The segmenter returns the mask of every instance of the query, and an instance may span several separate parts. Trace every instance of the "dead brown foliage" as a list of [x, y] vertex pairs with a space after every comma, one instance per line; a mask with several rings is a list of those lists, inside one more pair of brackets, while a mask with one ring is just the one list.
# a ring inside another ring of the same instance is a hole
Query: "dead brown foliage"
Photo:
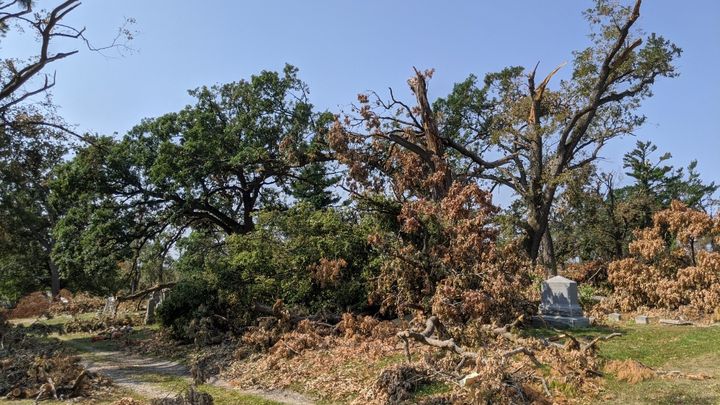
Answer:
[[8, 316], [9, 319], [16, 319], [36, 317], [47, 314], [51, 305], [51, 301], [44, 292], [36, 291], [25, 296], [20, 299], [15, 307], [10, 312]]
[[4, 396], [9, 399], [35, 398], [49, 398], [53, 397], [62, 399], [93, 396], [95, 393], [108, 391], [111, 381], [98, 375], [88, 372], [80, 363], [80, 358], [66, 353], [61, 343], [56, 340], [41, 339], [29, 333], [31, 328], [10, 327], [6, 325], [2, 330], [2, 349], [0, 349], [0, 396]]
[[629, 359], [621, 361], [617, 360], [609, 362], [604, 368], [609, 372], [615, 374], [616, 378], [622, 381], [626, 381], [633, 384], [654, 378], [656, 375], [655, 371], [636, 360]]
[[[277, 323], [273, 327], [271, 322], [264, 321], [264, 325], [252, 329], [243, 336], [233, 355], [234, 361], [226, 370], [225, 377], [232, 380], [234, 384], [245, 388], [260, 387], [268, 389], [283, 389], [300, 387], [324, 400], [333, 401], [347, 401], [366, 388], [369, 382], [374, 379], [391, 358], [390, 364], [399, 361], [400, 347], [392, 336], [399, 330], [393, 323], [355, 315], [345, 314], [342, 321], [337, 327], [311, 321], [302, 321], [293, 330], [283, 331]], [[256, 351], [268, 341], [273, 342], [270, 346]]]
[[[267, 350], [259, 353], [248, 349], [246, 344], [239, 345], [233, 355], [235, 359], [225, 372], [225, 377], [242, 388], [261, 387], [267, 389], [300, 389], [327, 401], [352, 401], [359, 404], [391, 404], [421, 400], [414, 396], [418, 388], [426, 384], [438, 383], [447, 386], [445, 392], [423, 400], [427, 403], [542, 403], [563, 402], [565, 392], [570, 391], [591, 395], [598, 392], [599, 363], [595, 353], [596, 342], [583, 344], [566, 334], [554, 340], [524, 337], [511, 328], [495, 333], [499, 329], [491, 325], [477, 325], [477, 345], [467, 349], [477, 355], [477, 361], [469, 361], [449, 350], [443, 350], [411, 341], [412, 362], [406, 361], [402, 342], [393, 335], [410, 326], [407, 322], [379, 321], [370, 317], [345, 314], [341, 323], [334, 329], [315, 322], [306, 321], [293, 330], [277, 333], [277, 341]], [[459, 384], [462, 377], [473, 372], [479, 374], [476, 382], [461, 388]], [[438, 330], [433, 337], [439, 339], [444, 332]]]
[[370, 241], [385, 259], [372, 291], [372, 299], [385, 310], [401, 314], [419, 306], [430, 309], [448, 326], [463, 325], [472, 319], [485, 323], [495, 322], [505, 323], [528, 311], [531, 305], [531, 267], [521, 254], [518, 246], [512, 244], [501, 247], [496, 245], [497, 230], [490, 225], [497, 210], [491, 203], [489, 194], [473, 184], [453, 183], [446, 197], [439, 201], [421, 199], [405, 202], [398, 218], [402, 227], [401, 234], [390, 232], [373, 234]]
[[[51, 314], [56, 315], [66, 314], [71, 315], [75, 315], [83, 313], [89, 313], [99, 311], [105, 304], [105, 299], [82, 292], [73, 296], [68, 290], [61, 290], [60, 296], [66, 299], [68, 303], [66, 303], [59, 299], [53, 301], [49, 309]], [[63, 291], [68, 292], [63, 296]]]
[[706, 213], [690, 209], [679, 202], [674, 201], [669, 209], [656, 213], [653, 219], [653, 227], [636, 231], [636, 240], [631, 243], [629, 249], [634, 256], [610, 263], [608, 270], [608, 279], [614, 286], [613, 298], [602, 305], [608, 309], [619, 309], [625, 311], [631, 311], [643, 307], [694, 312], [701, 316], [714, 314], [720, 306], [720, 254], [717, 250], [715, 242], [719, 235], [718, 218], [714, 220]]
[[372, 400], [377, 403], [387, 403], [394, 404], [403, 402], [411, 398], [413, 393], [420, 385], [429, 381], [429, 371], [425, 368], [415, 365], [401, 364], [397, 364], [386, 368], [382, 371], [368, 391], [366, 392], [365, 397]]

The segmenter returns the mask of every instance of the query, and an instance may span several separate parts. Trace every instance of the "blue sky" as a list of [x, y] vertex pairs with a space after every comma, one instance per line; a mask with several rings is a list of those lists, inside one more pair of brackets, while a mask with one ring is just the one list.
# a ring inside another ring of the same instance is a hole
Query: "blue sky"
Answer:
[[[175, 111], [190, 102], [186, 89], [245, 78], [263, 69], [278, 70], [287, 62], [300, 67], [300, 77], [310, 85], [312, 102], [320, 109], [340, 110], [354, 100], [357, 93], [370, 89], [384, 91], [389, 86], [402, 91], [413, 67], [437, 69], [429, 88], [433, 96], [447, 95], [454, 83], [473, 73], [481, 76], [509, 65], [532, 66], [540, 60], [540, 75], [571, 58], [571, 51], [586, 47], [588, 27], [580, 12], [592, 3], [578, 0], [450, 1], [440, 2], [399, 0], [243, 1], [217, 0], [210, 2], [170, 0], [134, 0], [112, 1], [87, 0], [72, 15], [73, 24], [87, 27], [88, 36], [99, 44], [109, 41], [126, 16], [138, 20], [133, 29], [139, 31], [132, 45], [138, 52], [119, 58], [110, 58], [86, 51], [53, 65], [59, 79], [53, 95], [62, 115], [81, 130], [108, 134], [125, 132], [141, 119]], [[639, 25], [648, 32], [658, 32], [685, 50], [678, 64], [681, 77], [662, 80], [654, 87], [655, 96], [645, 102], [642, 110], [648, 117], [646, 125], [637, 132], [637, 139], [654, 141], [662, 152], [671, 151], [678, 166], [697, 158], [704, 180], [720, 182], [720, 2], [715, 0], [673, 1], [645, 1]], [[613, 141], [603, 152], [605, 168], [621, 171], [622, 154], [633, 146], [634, 137]], [[1, 41], [4, 55], [26, 52], [33, 43], [11, 37]], [[50, 7], [56, 1], [37, 0], [38, 7]]]

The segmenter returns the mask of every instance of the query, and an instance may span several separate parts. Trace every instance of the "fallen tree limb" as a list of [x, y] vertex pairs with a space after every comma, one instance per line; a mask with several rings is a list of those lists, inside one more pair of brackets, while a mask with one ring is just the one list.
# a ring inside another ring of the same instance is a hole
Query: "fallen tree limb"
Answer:
[[476, 359], [478, 354], [470, 352], [457, 345], [452, 338], [445, 340], [436, 339], [431, 337], [439, 324], [438, 316], [432, 316], [426, 320], [426, 328], [421, 332], [415, 332], [408, 330], [402, 331], [397, 333], [396, 336], [404, 342], [405, 351], [408, 361], [411, 361], [411, 357], [409, 349], [409, 340], [411, 339], [427, 345], [451, 351], [465, 358]]
[[620, 333], [615, 332], [605, 336], [601, 336], [597, 337], [581, 348], [584, 352], [592, 348], [601, 340], [606, 341], [613, 338], [622, 336], [622, 334]]
[[119, 302], [129, 301], [143, 297], [150, 293], [167, 288], [171, 288], [177, 284], [176, 282], [169, 282], [167, 283], [163, 283], [133, 294], [125, 296], [119, 296], [115, 299]]
[[[308, 316], [292, 315], [288, 314], [288, 320], [292, 323], [298, 323], [301, 321], [306, 320], [318, 322], [337, 324], [342, 320], [341, 316], [337, 314], [325, 314], [319, 313], [317, 314]], [[253, 310], [260, 314], [281, 318], [281, 315], [271, 306], [256, 302], [253, 305]]]
[[[408, 362], [411, 362], [410, 343], [410, 339], [423, 344], [441, 349], [450, 351], [462, 357], [462, 359], [458, 366], [458, 369], [468, 361], [477, 362], [478, 358], [478, 354], [456, 344], [453, 338], [443, 340], [432, 337], [436, 330], [442, 329], [442, 325], [437, 316], [432, 316], [426, 320], [425, 329], [421, 332], [416, 332], [408, 330], [398, 332], [396, 336], [403, 341], [405, 354]], [[485, 329], [496, 336], [505, 338], [515, 342], [518, 339], [509, 331], [523, 321], [521, 316], [513, 322], [502, 327], [495, 328], [488, 324]], [[543, 365], [535, 356], [533, 352], [525, 347], [520, 347], [509, 351], [504, 352], [501, 356], [504, 360], [516, 354], [525, 354], [532, 361], [535, 366], [540, 367]]]
[[501, 337], [514, 342], [518, 342], [518, 337], [510, 331], [514, 328], [521, 324], [524, 320], [524, 316], [522, 314], [514, 321], [501, 327], [497, 327], [495, 328], [491, 325], [484, 325], [483, 329], [496, 336]]
[[543, 365], [535, 356], [533, 352], [525, 347], [520, 347], [515, 349], [507, 351], [502, 354], [502, 357], [504, 360], [517, 354], [521, 353], [526, 355], [533, 363], [537, 367], [542, 367]]
[[77, 376], [72, 385], [71, 390], [71, 395], [74, 396], [78, 396], [81, 385], [84, 379], [87, 375], [87, 370], [83, 368], [83, 371]]

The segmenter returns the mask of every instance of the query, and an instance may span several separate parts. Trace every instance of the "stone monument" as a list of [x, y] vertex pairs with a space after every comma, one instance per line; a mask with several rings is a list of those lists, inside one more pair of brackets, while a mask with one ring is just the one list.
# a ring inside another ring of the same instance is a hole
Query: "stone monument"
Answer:
[[551, 326], [568, 327], [572, 328], [587, 327], [590, 325], [589, 319], [585, 317], [579, 303], [577, 286], [576, 282], [561, 276], [556, 276], [542, 282], [542, 294], [537, 321], [542, 324], [547, 324]]
[[101, 312], [101, 317], [106, 317], [115, 318], [117, 310], [118, 303], [117, 299], [113, 296], [107, 297], [105, 305]]
[[155, 291], [150, 294], [147, 305], [145, 318], [144, 320], [144, 324], [147, 325], [155, 323], [155, 315], [157, 307], [160, 303], [162, 296], [160, 291]]

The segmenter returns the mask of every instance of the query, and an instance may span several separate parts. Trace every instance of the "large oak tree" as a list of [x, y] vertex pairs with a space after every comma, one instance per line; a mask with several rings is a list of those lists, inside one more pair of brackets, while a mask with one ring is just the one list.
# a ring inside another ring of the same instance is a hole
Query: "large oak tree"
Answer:
[[323, 118], [313, 113], [306, 85], [297, 78], [297, 68], [287, 65], [282, 73], [265, 71], [246, 80], [210, 87], [202, 87], [189, 92], [196, 101], [178, 112], [143, 121], [119, 141], [108, 138], [98, 139], [65, 167], [57, 183], [58, 193], [67, 196], [71, 203], [65, 216], [56, 230], [62, 243], [57, 252], [58, 257], [76, 258], [83, 253], [74, 248], [74, 243], [86, 241], [81, 235], [93, 229], [92, 223], [81, 219], [94, 217], [88, 214], [76, 215], [76, 211], [97, 209], [110, 210], [115, 220], [123, 219], [122, 235], [107, 242], [113, 244], [120, 240], [123, 246], [131, 245], [135, 258], [146, 243], [169, 231], [181, 233], [186, 229], [201, 230], [229, 235], [249, 233], [254, 227], [253, 215], [258, 209], [276, 206], [281, 203], [283, 190], [291, 180], [301, 178], [301, 167], [323, 158], [313, 137]]

